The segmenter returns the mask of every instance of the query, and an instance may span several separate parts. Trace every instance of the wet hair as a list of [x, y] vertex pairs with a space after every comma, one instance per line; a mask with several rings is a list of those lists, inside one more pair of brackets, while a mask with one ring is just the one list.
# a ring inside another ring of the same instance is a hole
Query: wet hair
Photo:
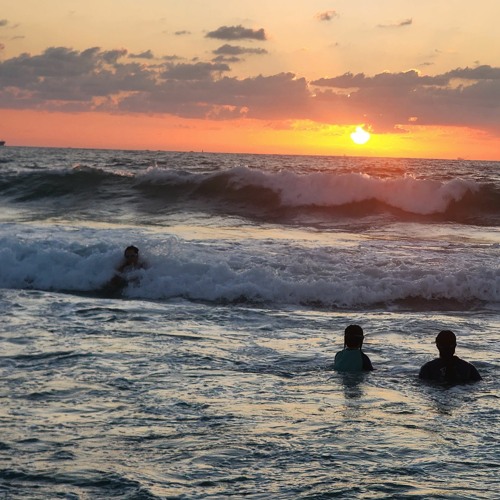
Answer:
[[456, 335], [450, 330], [443, 330], [441, 331], [440, 331], [436, 338], [436, 343], [445, 344], [452, 344], [456, 346]]
[[137, 255], [139, 254], [139, 250], [136, 246], [130, 245], [125, 249], [124, 254], [125, 258], [127, 255], [127, 253], [133, 252], [136, 256]]
[[442, 358], [448, 358], [453, 356], [455, 352], [456, 346], [456, 337], [454, 333], [450, 330], [443, 330], [439, 332], [436, 338], [436, 344]]
[[445, 380], [452, 382], [455, 381], [456, 377], [454, 362], [453, 362], [456, 345], [456, 335], [450, 330], [441, 330], [436, 338], [436, 344], [440, 354], [440, 358], [444, 361], [445, 367], [445, 371], [444, 376]]
[[344, 338], [345, 346], [349, 348], [361, 348], [363, 343], [364, 335], [363, 329], [358, 325], [353, 324], [348, 326], [345, 330], [344, 334]]

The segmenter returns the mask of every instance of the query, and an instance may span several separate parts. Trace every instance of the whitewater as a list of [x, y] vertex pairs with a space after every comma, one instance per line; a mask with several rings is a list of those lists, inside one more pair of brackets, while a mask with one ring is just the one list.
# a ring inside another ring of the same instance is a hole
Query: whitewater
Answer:
[[[498, 360], [500, 331], [500, 163], [451, 160], [255, 155], [148, 151], [116, 151], [9, 147], [0, 149], [0, 297], [1, 323], [0, 498], [326, 498], [496, 498], [500, 457]], [[419, 366], [438, 355], [433, 339], [441, 329], [452, 329], [458, 337], [457, 354], [477, 366], [484, 380], [474, 385], [447, 387], [422, 384], [418, 379]], [[343, 347], [343, 329], [353, 322], [365, 328], [365, 350], [376, 369], [372, 374], [343, 377], [331, 370], [334, 354]], [[128, 245], [136, 245], [146, 266], [131, 273], [129, 285], [118, 294], [103, 293]]]

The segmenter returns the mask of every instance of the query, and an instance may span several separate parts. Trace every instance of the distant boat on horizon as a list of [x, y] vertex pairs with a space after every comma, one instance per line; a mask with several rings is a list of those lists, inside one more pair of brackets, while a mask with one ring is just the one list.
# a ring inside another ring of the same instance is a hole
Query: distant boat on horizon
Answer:
[[4, 146], [5, 145], [5, 141], [0, 141], [0, 146]]

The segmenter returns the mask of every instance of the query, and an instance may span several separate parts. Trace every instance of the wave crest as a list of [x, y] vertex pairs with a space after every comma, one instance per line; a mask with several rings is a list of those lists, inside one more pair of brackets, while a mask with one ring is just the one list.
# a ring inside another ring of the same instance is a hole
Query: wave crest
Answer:
[[[375, 307], [399, 303], [453, 303], [467, 306], [478, 302], [500, 304], [500, 275], [495, 252], [491, 245], [477, 246], [434, 242], [434, 247], [393, 248], [393, 242], [367, 243], [362, 248], [354, 247], [337, 248], [304, 246], [278, 240], [263, 247], [259, 242], [214, 242], [210, 245], [170, 238], [161, 237], [159, 241], [151, 240], [143, 241], [143, 256], [150, 266], [135, 272], [136, 283], [125, 289], [125, 296], [157, 300], [170, 300], [174, 298], [221, 303], [245, 302], [263, 304], [269, 307], [276, 305], [306, 305], [325, 308]], [[0, 259], [5, 269], [0, 275], [0, 288], [34, 289], [94, 293], [110, 280], [121, 257], [121, 249], [111, 240], [107, 241], [103, 234], [84, 237], [85, 245], [70, 241], [73, 231], [61, 231], [56, 239], [41, 241], [30, 232], [20, 239], [19, 229], [12, 228], [15, 233], [0, 238]]]
[[443, 180], [418, 178], [409, 175], [394, 177], [376, 177], [363, 173], [348, 173], [318, 172], [297, 174], [289, 171], [267, 172], [242, 166], [214, 172], [196, 172], [152, 167], [138, 174], [125, 171], [110, 172], [99, 168], [79, 166], [70, 170], [24, 173], [13, 177], [6, 174], [0, 177], [0, 194], [19, 202], [75, 196], [85, 199], [90, 208], [97, 199], [119, 206], [122, 200], [150, 206], [154, 202], [153, 211], [172, 202], [181, 203], [203, 202], [205, 210], [224, 208], [230, 212], [237, 209], [240, 216], [266, 216], [273, 210], [284, 216], [295, 215], [301, 210], [340, 210], [354, 218], [388, 210], [394, 216], [408, 214], [418, 216], [444, 215], [459, 222], [477, 222], [484, 215], [494, 224], [500, 223], [500, 188], [493, 184], [458, 178]]

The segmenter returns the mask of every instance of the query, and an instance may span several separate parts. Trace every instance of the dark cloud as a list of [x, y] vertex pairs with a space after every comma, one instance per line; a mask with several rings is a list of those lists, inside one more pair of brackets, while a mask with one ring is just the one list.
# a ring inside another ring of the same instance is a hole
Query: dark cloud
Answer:
[[451, 71], [445, 74], [449, 78], [456, 78], [470, 80], [500, 80], [500, 68], [495, 68], [488, 65], [483, 65], [473, 68], [459, 68]]
[[379, 24], [378, 27], [380, 28], [399, 28], [411, 25], [413, 24], [413, 20], [410, 18], [397, 23], [384, 25], [383, 24]]
[[79, 52], [74, 50], [62, 47], [47, 48], [41, 55], [32, 56], [26, 53], [0, 63], [0, 90], [0, 100], [3, 106], [10, 98], [11, 104], [6, 107], [24, 108], [35, 107], [43, 109], [58, 109], [66, 104], [79, 102], [82, 109], [91, 110], [94, 98], [109, 97], [118, 92], [154, 89], [154, 74], [135, 63], [122, 64], [117, 61], [126, 54], [126, 50], [103, 51], [96, 47]]
[[154, 55], [151, 50], [149, 50], [136, 54], [129, 54], [128, 57], [130, 58], [147, 59], [149, 60], [154, 59]]
[[421, 76], [416, 70], [410, 70], [406, 72], [395, 73], [383, 72], [372, 77], [368, 77], [363, 73], [353, 74], [349, 72], [333, 78], [323, 78], [310, 82], [313, 84], [321, 87], [346, 88], [394, 87], [403, 88], [412, 87], [418, 85], [444, 85], [449, 82], [450, 77], [443, 75], [433, 77], [425, 76]]
[[240, 58], [235, 56], [228, 56], [220, 55], [214, 58], [213, 57], [212, 62], [225, 63], [227, 64], [238, 63], [244, 60]]
[[322, 105], [324, 110], [347, 110], [359, 113], [360, 121], [371, 124], [374, 130], [380, 132], [392, 131], [403, 125], [415, 124], [420, 125], [435, 125], [466, 126], [486, 130], [500, 135], [500, 68], [483, 66], [475, 68], [459, 68], [441, 75], [422, 76], [414, 70], [402, 73], [383, 73], [370, 78], [361, 73], [356, 75], [349, 73], [333, 78], [316, 80], [313, 84], [326, 89], [318, 91], [316, 98]]
[[364, 73], [359, 73], [355, 75], [349, 72], [340, 76], [328, 78], [322, 78], [310, 82], [314, 85], [322, 87], [343, 88], [349, 88], [361, 86], [365, 80], [365, 76]]
[[245, 28], [241, 25], [236, 26], [223, 26], [214, 31], [207, 33], [206, 37], [224, 40], [238, 40], [247, 39], [265, 41], [267, 38], [264, 29], [252, 30], [254, 29]]
[[163, 72], [161, 76], [166, 79], [181, 80], [211, 80], [213, 76], [224, 72], [228, 72], [231, 68], [226, 64], [198, 62], [192, 64], [182, 63], [169, 65], [165, 71]]
[[422, 75], [415, 70], [411, 70], [404, 72], [395, 73], [385, 72], [369, 77], [362, 73], [354, 74], [349, 72], [339, 76], [331, 78], [322, 78], [311, 82], [311, 84], [321, 87], [342, 88], [346, 89], [351, 88], [395, 87], [402, 88], [414, 88], [420, 86], [448, 86], [453, 79], [470, 80], [500, 80], [500, 68], [492, 67], [488, 65], [484, 65], [473, 68], [458, 68], [441, 75], [431, 76]]
[[260, 48], [250, 48], [226, 44], [213, 51], [214, 54], [219, 55], [224, 55], [235, 56], [247, 54], [268, 54], [267, 50]]
[[118, 60], [118, 59], [127, 55], [127, 50], [125, 49], [116, 49], [118, 50], [113, 50], [100, 52], [99, 56], [107, 63], [110, 64], [115, 64]]
[[166, 61], [175, 61], [184, 59], [179, 56], [175, 55], [166, 55], [168, 56], [163, 56], [163, 58], [162, 59]]
[[136, 93], [122, 100], [120, 110], [130, 112], [153, 112], [167, 113], [189, 118], [229, 119], [244, 116], [257, 119], [285, 119], [291, 116], [298, 118], [306, 118], [310, 95], [305, 78], [297, 79], [289, 72], [267, 77], [261, 76], [241, 80], [227, 77], [210, 81], [165, 81], [160, 84], [154, 93]]
[[99, 60], [104, 62], [104, 57], [97, 58], [98, 48], [91, 48], [81, 52], [76, 51], [62, 47], [47, 48], [43, 54], [35, 56], [25, 53], [11, 59], [7, 60], [0, 64], [0, 81], [5, 85], [16, 85], [23, 86], [29, 83], [33, 83], [42, 78], [53, 77], [71, 77], [80, 76], [87, 73], [95, 68]]
[[180, 30], [182, 31], [178, 31], [174, 32], [174, 35], [179, 36], [187, 35], [191, 34], [191, 32], [186, 30]]
[[337, 17], [339, 17], [339, 14], [334, 10], [330, 10], [316, 14], [315, 18], [321, 21], [330, 21]]
[[[439, 75], [423, 75], [414, 70], [372, 75], [348, 73], [309, 82], [291, 73], [251, 77], [242, 79], [227, 76], [231, 67], [225, 62], [195, 62], [185, 63], [165, 60], [151, 64], [130, 61], [126, 49], [105, 50], [95, 47], [80, 51], [62, 47], [52, 47], [37, 55], [23, 54], [0, 62], [0, 108], [82, 111], [102, 110], [107, 112], [164, 113], [189, 118], [229, 119], [244, 116], [265, 120], [309, 119], [318, 122], [342, 124], [365, 123], [378, 132], [399, 130], [414, 125], [448, 125], [472, 127], [500, 135], [500, 68], [486, 65], [454, 69]], [[227, 48], [221, 52], [239, 52]]]

